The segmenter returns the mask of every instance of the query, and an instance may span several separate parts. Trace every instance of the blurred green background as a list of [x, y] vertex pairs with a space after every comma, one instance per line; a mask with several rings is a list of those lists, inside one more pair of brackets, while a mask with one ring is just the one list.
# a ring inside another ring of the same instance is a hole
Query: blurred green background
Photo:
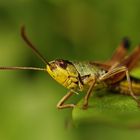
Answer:
[[[140, 42], [140, 7], [139, 9], [140, 1], [138, 0], [103, 0], [35, 0], [16, 0], [10, 1], [4, 0], [0, 0], [0, 66], [29, 66], [44, 67], [41, 61], [33, 54], [31, 50], [27, 48], [20, 36], [20, 27], [25, 24], [28, 36], [48, 60], [52, 60], [58, 58], [62, 58], [70, 60], [103, 60], [108, 59], [123, 37], [127, 36], [131, 38], [133, 47]], [[74, 127], [71, 116], [71, 109], [61, 110], [56, 110], [56, 105], [62, 96], [64, 96], [67, 90], [53, 80], [46, 73], [29, 71], [0, 71], [0, 140], [61, 140], [108, 139], [133, 139], [131, 138], [139, 139], [140, 135], [140, 130], [120, 128], [116, 128], [99, 124]], [[69, 102], [77, 102], [81, 97], [76, 96]]]

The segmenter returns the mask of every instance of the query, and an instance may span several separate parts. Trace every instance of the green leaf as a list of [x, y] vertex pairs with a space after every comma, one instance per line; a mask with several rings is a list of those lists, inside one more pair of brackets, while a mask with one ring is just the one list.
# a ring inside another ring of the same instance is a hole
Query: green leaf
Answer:
[[111, 125], [125, 126], [130, 127], [140, 127], [140, 109], [137, 104], [132, 98], [132, 97], [124, 95], [112, 93], [107, 93], [107, 92], [99, 96], [97, 91], [96, 94], [89, 99], [89, 106], [86, 110], [82, 109], [83, 101], [83, 99], [81, 100], [73, 110], [72, 112], [72, 116], [74, 123], [74, 124], [78, 125], [82, 124], [103, 123]]

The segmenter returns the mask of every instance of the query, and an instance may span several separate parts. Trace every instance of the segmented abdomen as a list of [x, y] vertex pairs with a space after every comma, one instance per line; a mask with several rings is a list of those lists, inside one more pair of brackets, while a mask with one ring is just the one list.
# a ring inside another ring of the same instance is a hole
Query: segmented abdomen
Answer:
[[[112, 87], [111, 86], [111, 90], [119, 92], [123, 94], [125, 94], [129, 95], [130, 93], [129, 89], [128, 82], [127, 80], [124, 80], [122, 81], [116, 85]], [[131, 78], [132, 85], [132, 89], [135, 95], [140, 95], [140, 79], [137, 79]]]

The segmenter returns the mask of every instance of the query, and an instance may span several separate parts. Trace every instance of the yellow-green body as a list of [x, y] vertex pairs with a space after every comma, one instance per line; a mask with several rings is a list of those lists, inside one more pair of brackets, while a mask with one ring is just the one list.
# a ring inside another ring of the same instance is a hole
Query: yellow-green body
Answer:
[[[65, 87], [69, 89], [72, 89], [76, 91], [82, 91], [88, 88], [89, 88], [90, 85], [93, 79], [98, 79], [98, 77], [104, 74], [105, 74], [105, 70], [101, 69], [101, 68], [91, 64], [88, 62], [80, 62], [74, 61], [60, 60], [56, 60], [51, 62], [50, 61], [50, 65], [46, 67], [47, 71], [51, 76], [52, 77], [59, 83]], [[106, 85], [103, 83], [97, 83], [94, 87], [101, 88]], [[64, 67], [63, 66], [63, 65], [68, 65]]]
[[[63, 60], [59, 59], [61, 60], [57, 60], [51, 61], [49, 64], [51, 65], [47, 65], [46, 69], [47, 71], [51, 76], [53, 78], [59, 83], [65, 87], [74, 91], [81, 91], [85, 90], [89, 88], [93, 79], [96, 79], [96, 83], [94, 87], [94, 90], [105, 88], [111, 89], [111, 90], [126, 94], [129, 94], [128, 82], [126, 80], [116, 81], [116, 79], [103, 82], [98, 82], [98, 78], [106, 73], [107, 72], [103, 69], [89, 62], [85, 62], [71, 61]], [[140, 94], [140, 81], [135, 82], [135, 80], [132, 80], [132, 84], [133, 90], [135, 94]], [[118, 76], [117, 78], [119, 79]]]
[[50, 61], [50, 66], [47, 65], [46, 70], [47, 68], [47, 72], [51, 75], [50, 76], [53, 78], [59, 83], [65, 87], [69, 89], [73, 89], [77, 88], [77, 84], [79, 80], [78, 77], [78, 73], [74, 66], [68, 63], [66, 64], [67, 66], [66, 68], [62, 68], [57, 62], [58, 61], [52, 61], [51, 63]]

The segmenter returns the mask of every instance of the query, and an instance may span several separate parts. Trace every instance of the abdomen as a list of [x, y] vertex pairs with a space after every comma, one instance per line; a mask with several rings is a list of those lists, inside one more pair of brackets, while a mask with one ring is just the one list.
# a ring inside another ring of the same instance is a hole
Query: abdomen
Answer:
[[[120, 93], [129, 95], [130, 93], [128, 84], [127, 80], [124, 80], [119, 83], [115, 85], [110, 88], [113, 92], [114, 91], [120, 92]], [[132, 87], [132, 89], [135, 95], [140, 95], [140, 79], [135, 78], [131, 77]]]

